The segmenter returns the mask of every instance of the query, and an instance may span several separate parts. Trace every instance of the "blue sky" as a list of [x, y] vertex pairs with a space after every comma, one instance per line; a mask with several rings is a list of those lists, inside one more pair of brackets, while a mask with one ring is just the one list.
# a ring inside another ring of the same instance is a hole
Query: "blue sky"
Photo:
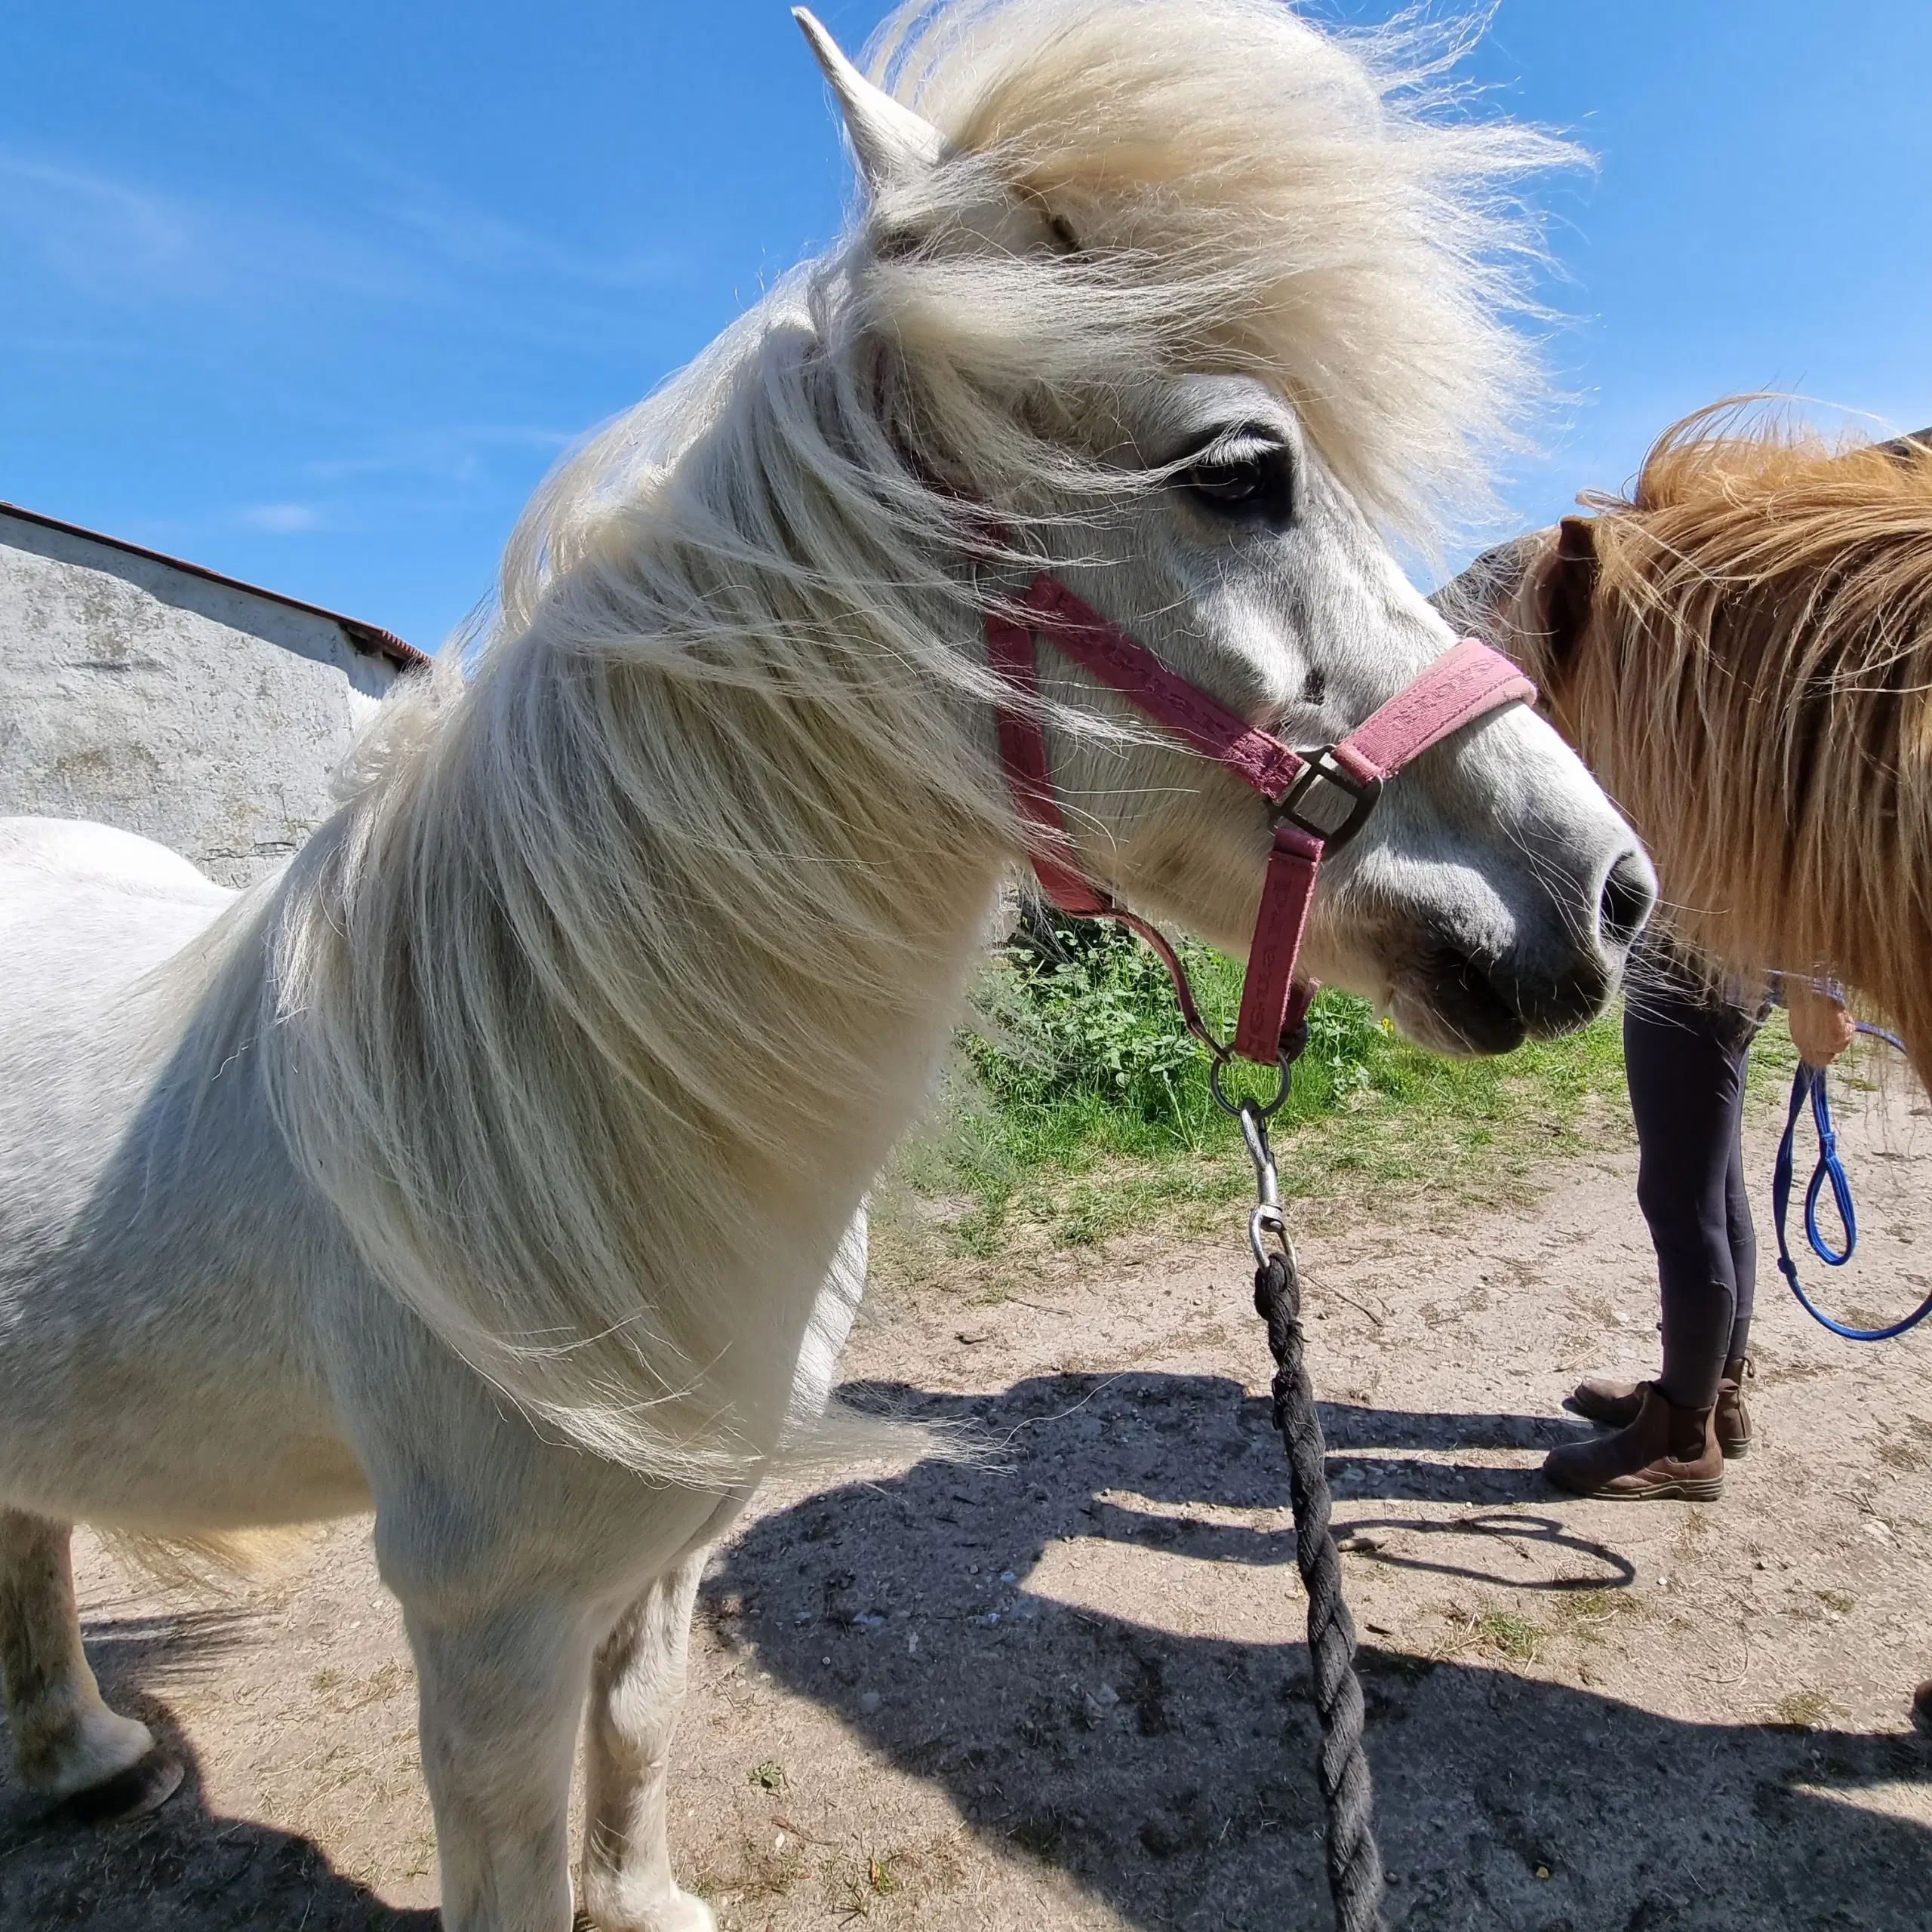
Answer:
[[[0, 497], [138, 540], [435, 644], [481, 594], [521, 500], [568, 441], [638, 397], [707, 341], [769, 278], [835, 232], [848, 185], [824, 92], [781, 0], [550, 0], [541, 8], [485, 0], [279, 0], [275, 6], [66, 0], [11, 17], [0, 96]], [[1506, 0], [1472, 68], [1500, 110], [1575, 134], [1601, 165], [1546, 194], [1562, 275], [1546, 292], [1567, 317], [1551, 349], [1574, 404], [1549, 429], [1553, 454], [1512, 481], [1513, 521], [1547, 521], [1582, 485], [1617, 485], [1666, 422], [1727, 392], [1793, 389], [1905, 429], [1932, 422], [1932, 5], [1908, 0]], [[821, 13], [855, 47], [884, 9], [870, 0], [828, 0]], [[1378, 18], [1373, 0], [1326, 0], [1327, 17]]]

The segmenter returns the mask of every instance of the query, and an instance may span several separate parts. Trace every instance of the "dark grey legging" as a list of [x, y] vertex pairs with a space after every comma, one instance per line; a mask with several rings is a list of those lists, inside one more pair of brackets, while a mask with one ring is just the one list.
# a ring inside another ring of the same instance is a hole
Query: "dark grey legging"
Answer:
[[1747, 1058], [1758, 1022], [1752, 1012], [1718, 1001], [1675, 963], [1651, 953], [1634, 970], [1626, 1004], [1623, 1035], [1629, 1093], [1641, 1152], [1637, 1195], [1656, 1249], [1661, 1292], [1663, 1364], [1659, 1385], [1673, 1404], [1702, 1408], [1714, 1402], [1724, 1365], [1745, 1353], [1754, 1300], [1757, 1246], [1742, 1168], [1741, 1124]]

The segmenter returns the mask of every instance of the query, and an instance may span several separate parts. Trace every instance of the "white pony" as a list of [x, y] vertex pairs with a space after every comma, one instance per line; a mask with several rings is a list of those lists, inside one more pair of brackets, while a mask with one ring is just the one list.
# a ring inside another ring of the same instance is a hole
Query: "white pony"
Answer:
[[[1337, 739], [1451, 642], [1374, 534], [1466, 487], [1530, 379], [1498, 254], [1521, 238], [1498, 184], [1558, 151], [1521, 131], [1430, 114], [1386, 48], [1328, 40], [1266, 0], [968, 0], [891, 25], [869, 83], [807, 21], [865, 177], [862, 211], [839, 250], [796, 274], [675, 382], [563, 465], [512, 541], [494, 623], [390, 699], [338, 811], [278, 880], [235, 900], [158, 848], [97, 826], [10, 820], [0, 838], [0, 1641], [18, 1774], [48, 1795], [152, 1799], [168, 1781], [144, 1727], [106, 1709], [81, 1651], [66, 1550], [71, 1523], [190, 1538], [374, 1509], [381, 1573], [406, 1612], [451, 1932], [565, 1932], [574, 1909], [565, 1831], [575, 1735], [589, 1699], [580, 1906], [605, 1932], [666, 1932], [711, 1923], [669, 1871], [663, 1780], [704, 1551], [826, 1391], [863, 1277], [863, 1192], [928, 1088], [1021, 835], [997, 758], [982, 617], [1043, 564], [1221, 701], [1302, 744]], [[1518, 709], [1445, 741], [1392, 785], [1364, 835], [1325, 872], [1309, 965], [1380, 1001], [1420, 1040], [1485, 1051], [1583, 1020], [1611, 990], [1652, 887], [1629, 832], [1546, 724]], [[1264, 806], [1042, 648], [1053, 776], [1084, 872], [1134, 904], [1238, 948], [1252, 920], [1271, 834]]]

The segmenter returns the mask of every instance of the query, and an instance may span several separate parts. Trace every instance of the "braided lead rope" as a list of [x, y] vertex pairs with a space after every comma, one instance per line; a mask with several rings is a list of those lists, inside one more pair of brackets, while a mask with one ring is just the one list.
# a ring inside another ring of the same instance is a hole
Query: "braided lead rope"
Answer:
[[1309, 1650], [1322, 1741], [1318, 1764], [1325, 1810], [1327, 1875], [1339, 1932], [1381, 1932], [1384, 1875], [1374, 1831], [1372, 1781], [1364, 1742], [1365, 1703], [1353, 1663], [1358, 1636], [1343, 1596], [1340, 1561], [1331, 1527], [1331, 1502], [1325, 1466], [1325, 1444], [1305, 1361], [1305, 1337], [1300, 1315], [1300, 1286], [1291, 1254], [1269, 1253], [1255, 1275], [1255, 1306], [1265, 1321], [1276, 1371], [1272, 1386], [1272, 1416], [1289, 1460], [1297, 1558], [1308, 1597]]

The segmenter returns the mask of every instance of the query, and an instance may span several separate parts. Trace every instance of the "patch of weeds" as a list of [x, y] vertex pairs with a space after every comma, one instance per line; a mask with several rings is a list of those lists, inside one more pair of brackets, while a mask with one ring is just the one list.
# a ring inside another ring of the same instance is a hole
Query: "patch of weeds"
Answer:
[[312, 1690], [318, 1695], [329, 1697], [337, 1690], [342, 1681], [341, 1672], [332, 1667], [325, 1667], [315, 1672], [310, 1681]]
[[1631, 1614], [1636, 1607], [1624, 1592], [1600, 1589], [1579, 1592], [1558, 1598], [1555, 1607], [1555, 1633], [1583, 1644], [1601, 1643], [1603, 1628], [1617, 1617]]
[[786, 1775], [782, 1766], [774, 1761], [765, 1761], [752, 1768], [748, 1774], [748, 1783], [768, 1792], [781, 1793], [789, 1787]]
[[846, 1921], [869, 1916], [875, 1901], [900, 1890], [902, 1881], [895, 1868], [899, 1854], [889, 1854], [884, 1856], [869, 1856], [861, 1872], [846, 1876], [843, 1880], [840, 1915]]
[[1826, 1719], [1832, 1707], [1830, 1698], [1825, 1694], [1814, 1688], [1790, 1692], [1780, 1700], [1774, 1709], [1780, 1724], [1795, 1728], [1809, 1730], [1815, 1728]]
[[1546, 1634], [1539, 1625], [1514, 1613], [1494, 1610], [1484, 1613], [1476, 1621], [1475, 1632], [1480, 1647], [1521, 1664], [1533, 1662], [1538, 1655]]
[[1842, 1616], [1848, 1614], [1856, 1607], [1856, 1599], [1848, 1593], [1833, 1589], [1820, 1589], [1815, 1593], [1827, 1608]]

